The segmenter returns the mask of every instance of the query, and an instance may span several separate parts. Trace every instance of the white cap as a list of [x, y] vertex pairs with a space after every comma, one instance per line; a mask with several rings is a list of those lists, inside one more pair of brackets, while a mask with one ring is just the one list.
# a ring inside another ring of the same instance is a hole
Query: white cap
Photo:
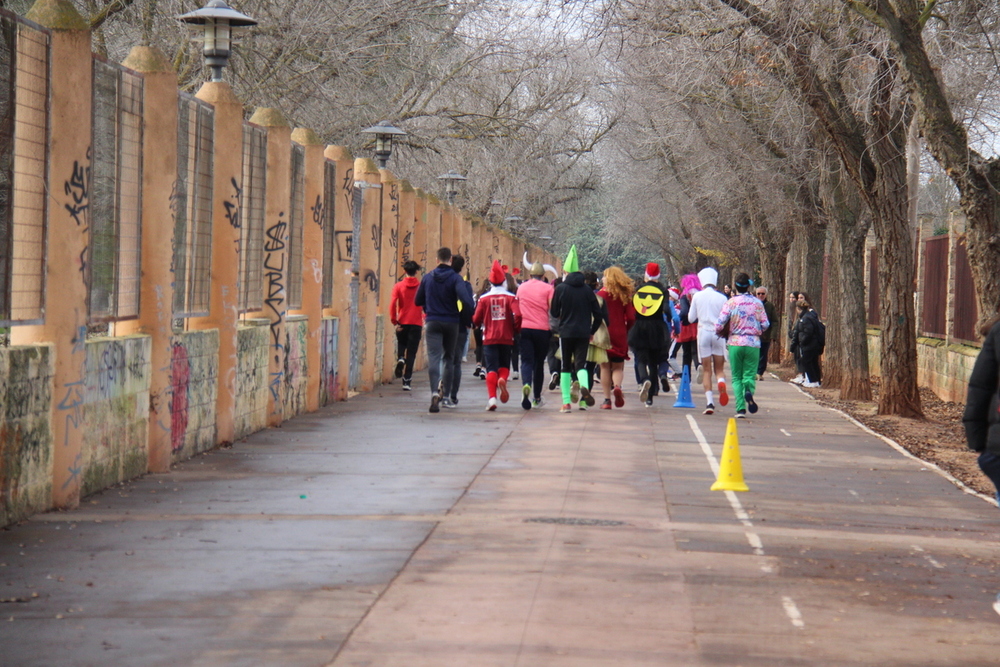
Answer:
[[717, 286], [718, 272], [713, 268], [707, 267], [698, 272], [698, 278], [703, 287], [710, 286]]

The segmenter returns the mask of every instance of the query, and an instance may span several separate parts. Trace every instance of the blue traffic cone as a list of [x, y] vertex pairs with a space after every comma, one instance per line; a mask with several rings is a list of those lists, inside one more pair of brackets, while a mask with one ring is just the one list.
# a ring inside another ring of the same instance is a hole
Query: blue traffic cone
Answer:
[[695, 408], [692, 398], [691, 391], [690, 366], [683, 366], [682, 377], [676, 400], [673, 406], [675, 408]]

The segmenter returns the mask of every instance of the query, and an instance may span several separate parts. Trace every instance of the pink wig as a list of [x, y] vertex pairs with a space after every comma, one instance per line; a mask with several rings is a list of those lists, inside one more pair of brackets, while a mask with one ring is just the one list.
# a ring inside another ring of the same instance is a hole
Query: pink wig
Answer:
[[693, 293], [701, 290], [702, 286], [696, 274], [686, 274], [681, 279], [681, 294], [690, 296]]

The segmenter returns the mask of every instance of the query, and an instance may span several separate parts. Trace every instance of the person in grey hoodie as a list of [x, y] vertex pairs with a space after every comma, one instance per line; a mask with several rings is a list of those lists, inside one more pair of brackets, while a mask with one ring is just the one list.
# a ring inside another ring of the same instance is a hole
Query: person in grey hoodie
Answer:
[[444, 389], [452, 387], [453, 358], [455, 351], [460, 321], [459, 303], [463, 310], [473, 311], [474, 306], [472, 300], [462, 285], [462, 277], [451, 268], [452, 254], [450, 248], [442, 247], [437, 252], [438, 266], [423, 277], [414, 300], [415, 305], [422, 307], [425, 313], [424, 336], [428, 361], [428, 372], [432, 394], [429, 412], [436, 413], [440, 411], [441, 400], [444, 396]]

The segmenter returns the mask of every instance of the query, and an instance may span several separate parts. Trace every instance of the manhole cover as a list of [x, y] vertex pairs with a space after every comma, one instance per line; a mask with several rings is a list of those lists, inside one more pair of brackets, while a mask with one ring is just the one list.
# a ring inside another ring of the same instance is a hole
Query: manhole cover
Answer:
[[627, 524], [623, 521], [615, 520], [575, 518], [568, 517], [564, 518], [543, 517], [539, 518], [530, 518], [525, 520], [525, 522], [550, 524], [585, 526], [621, 526]]

